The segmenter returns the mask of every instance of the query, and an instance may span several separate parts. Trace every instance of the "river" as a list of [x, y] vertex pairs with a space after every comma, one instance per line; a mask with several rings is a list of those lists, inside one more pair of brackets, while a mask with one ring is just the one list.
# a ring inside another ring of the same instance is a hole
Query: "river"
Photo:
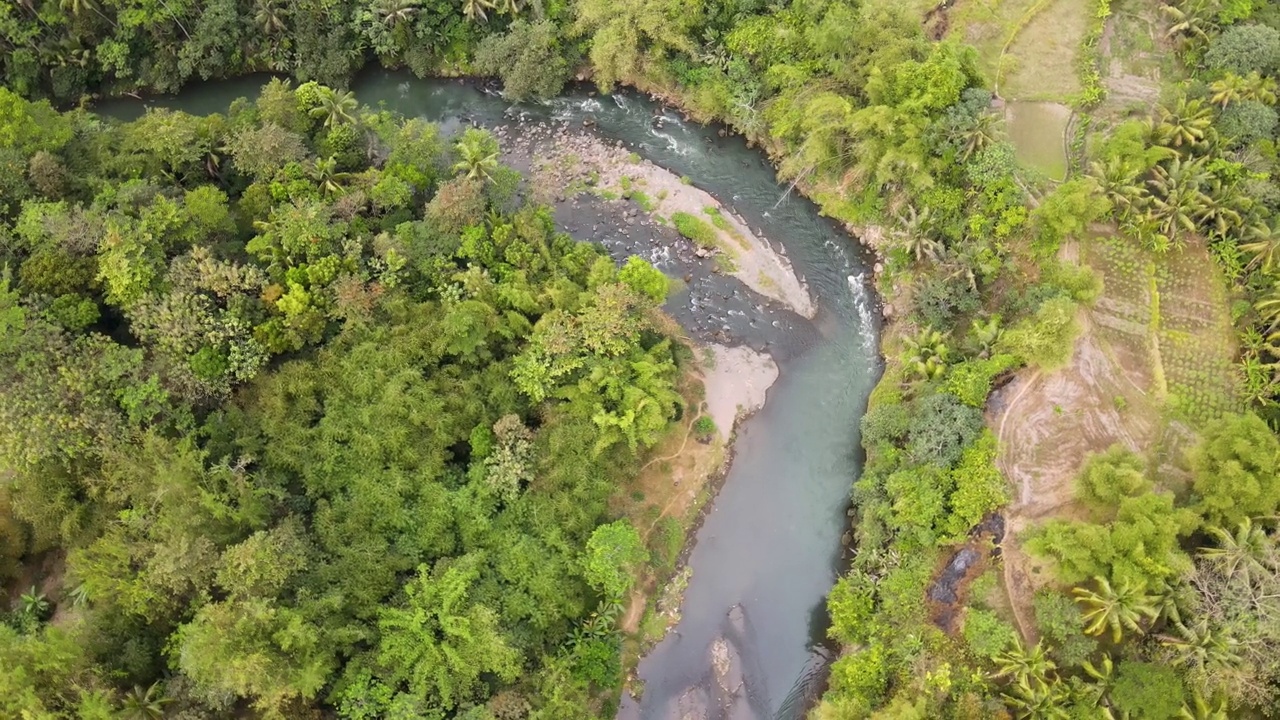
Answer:
[[[812, 203], [780, 186], [766, 157], [735, 137], [721, 138], [716, 128], [692, 124], [634, 92], [598, 97], [584, 86], [548, 103], [516, 106], [467, 82], [417, 79], [406, 73], [374, 69], [361, 74], [352, 85], [360, 102], [441, 123], [446, 132], [471, 122], [518, 132], [523, 125], [563, 123], [578, 129], [589, 116], [596, 134], [684, 177], [736, 211], [759, 235], [780, 246], [810, 290], [818, 310], [812, 321], [771, 304], [734, 280], [712, 272], [710, 262], [643, 251], [643, 232], [621, 242], [608, 224], [592, 228], [583, 206], [557, 208], [557, 220], [579, 238], [604, 242], [617, 257], [639, 250], [667, 273], [690, 281], [669, 299], [667, 309], [695, 337], [740, 343], [771, 353], [781, 371], [763, 409], [739, 425], [733, 460], [724, 485], [697, 533], [689, 561], [693, 571], [676, 628], [642, 660], [637, 672], [645, 685], [640, 701], [624, 698], [620, 717], [665, 720], [705, 700], [711, 680], [710, 645], [726, 637], [741, 658], [746, 693], [733, 708], [709, 707], [709, 717], [797, 717], [800, 708], [786, 701], [797, 681], [825, 661], [825, 596], [838, 576], [850, 486], [862, 469], [857, 426], [881, 369], [878, 354], [879, 309], [870, 284], [870, 256]], [[255, 97], [264, 77], [193, 85], [176, 96], [146, 102], [199, 114], [225, 111], [235, 97]], [[139, 102], [111, 101], [101, 111], [124, 119], [142, 113]]]

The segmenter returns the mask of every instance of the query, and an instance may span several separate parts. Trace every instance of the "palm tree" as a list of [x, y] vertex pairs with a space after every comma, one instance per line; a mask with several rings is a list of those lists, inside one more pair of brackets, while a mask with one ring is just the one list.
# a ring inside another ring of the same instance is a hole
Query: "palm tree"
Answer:
[[285, 9], [279, 0], [257, 0], [255, 7], [254, 23], [267, 35], [274, 35], [282, 33], [286, 30], [285, 15]]
[[46, 596], [38, 591], [34, 584], [28, 592], [20, 595], [20, 614], [34, 620], [43, 620], [46, 616], [49, 610], [50, 606]]
[[1151, 205], [1152, 215], [1160, 221], [1162, 232], [1175, 242], [1180, 231], [1196, 232], [1197, 227], [1196, 220], [1212, 202], [1202, 189], [1208, 175], [1204, 168], [1204, 159], [1184, 161], [1180, 158], [1175, 158], [1166, 165], [1158, 165], [1153, 169], [1152, 178], [1147, 182], [1153, 189]]
[[164, 706], [170, 702], [169, 698], [163, 697], [163, 692], [159, 682], [155, 682], [145, 689], [136, 685], [126, 694], [119, 717], [125, 720], [161, 720], [164, 716]]
[[1260, 267], [1264, 272], [1269, 273], [1280, 263], [1280, 224], [1273, 222], [1260, 222], [1249, 227], [1245, 232], [1245, 238], [1249, 241], [1240, 245], [1241, 250], [1254, 256], [1250, 262], [1250, 267]]
[[1068, 720], [1071, 716], [1066, 709], [1070, 696], [1069, 689], [1059, 681], [1048, 682], [1032, 681], [1022, 678], [1014, 685], [1013, 692], [1004, 694], [1006, 704], [1013, 709], [1017, 717], [1026, 720]]
[[933, 261], [937, 261], [942, 249], [942, 244], [931, 236], [932, 216], [928, 207], [918, 212], [914, 206], [907, 206], [905, 212], [896, 214], [898, 225], [889, 232], [896, 242], [919, 262], [927, 258]]
[[1228, 576], [1251, 586], [1261, 576], [1277, 571], [1277, 557], [1274, 545], [1261, 526], [1254, 524], [1252, 520], [1246, 517], [1239, 523], [1234, 532], [1230, 532], [1220, 527], [1212, 526], [1207, 529], [1217, 542], [1216, 547], [1204, 547], [1199, 550], [1200, 556], [1211, 562]]
[[1188, 100], [1184, 96], [1171, 109], [1162, 105], [1157, 107], [1157, 117], [1149, 125], [1153, 139], [1158, 144], [1175, 149], [1194, 148], [1206, 142], [1210, 132], [1213, 118], [1212, 110], [1199, 99]]
[[1183, 704], [1178, 717], [1182, 720], [1229, 720], [1227, 704], [1225, 697], [1216, 697], [1212, 704], [1202, 696], [1199, 692], [1193, 691], [1192, 700], [1192, 705]]
[[315, 160], [311, 170], [311, 176], [325, 195], [332, 195], [340, 193], [343, 189], [341, 182], [349, 178], [351, 174], [337, 171], [335, 157], [331, 155], [327, 158]]
[[1275, 104], [1277, 99], [1277, 81], [1271, 77], [1264, 77], [1254, 70], [1244, 80], [1244, 86], [1241, 93], [1241, 99], [1250, 100], [1270, 105]]
[[1197, 217], [1198, 224], [1207, 228], [1208, 234], [1223, 239], [1243, 224], [1245, 215], [1253, 201], [1236, 189], [1236, 185], [1224, 183], [1218, 176], [1210, 176], [1203, 190], [1204, 204]]
[[524, 0], [502, 0], [499, 10], [502, 14], [508, 15], [514, 17], [520, 14], [524, 6]]
[[1162, 11], [1171, 19], [1171, 25], [1165, 37], [1178, 37], [1197, 42], [1204, 42], [1216, 28], [1215, 18], [1217, 9], [1216, 3], [1205, 0], [1183, 0], [1179, 4], [1162, 6]]
[[1214, 104], [1224, 109], [1233, 103], [1242, 99], [1247, 87], [1247, 82], [1243, 77], [1229, 72], [1222, 78], [1211, 83], [1209, 89], [1211, 94], [1210, 101]]
[[992, 355], [995, 345], [1003, 335], [1003, 331], [1001, 327], [1001, 318], [999, 314], [990, 316], [985, 322], [979, 319], [973, 320], [970, 334], [972, 347], [980, 359], [987, 359]]
[[1221, 668], [1232, 668], [1238, 666], [1241, 660], [1239, 650], [1241, 643], [1228, 633], [1216, 631], [1210, 628], [1208, 619], [1202, 617], [1196, 623], [1189, 627], [1180, 623], [1176, 624], [1177, 635], [1163, 635], [1158, 638], [1162, 645], [1172, 650], [1175, 664], [1213, 673]]
[[992, 678], [1009, 678], [1018, 683], [1029, 680], [1039, 683], [1044, 683], [1048, 681], [1050, 673], [1056, 670], [1056, 665], [1050, 657], [1042, 642], [1038, 642], [1034, 647], [1028, 650], [1024, 647], [1020, 638], [1015, 637], [1014, 646], [995, 655], [993, 659], [998, 671], [992, 674]]
[[946, 342], [946, 335], [927, 326], [917, 336], [904, 338], [904, 348], [903, 361], [909, 371], [925, 379], [937, 378], [945, 371], [950, 352]]
[[356, 120], [355, 111], [358, 105], [357, 101], [352, 91], [338, 91], [328, 88], [324, 88], [319, 97], [320, 105], [310, 110], [310, 114], [315, 117], [324, 119], [323, 126], [328, 127], [334, 127], [344, 124], [354, 124]]
[[973, 155], [994, 143], [999, 134], [997, 120], [997, 116], [989, 112], [982, 112], [973, 119], [972, 123], [958, 130], [953, 139], [960, 151], [959, 156], [962, 161], [968, 161]]
[[1123, 581], [1114, 586], [1105, 578], [1096, 575], [1093, 579], [1097, 590], [1080, 587], [1072, 590], [1077, 602], [1084, 606], [1083, 616], [1087, 624], [1085, 630], [1089, 634], [1098, 636], [1109, 629], [1114, 642], [1120, 642], [1125, 628], [1142, 633], [1142, 620], [1155, 618], [1158, 612], [1144, 584], [1133, 584]]
[[411, 19], [420, 9], [421, 0], [379, 0], [375, 6], [376, 13], [388, 27], [395, 28], [401, 23]]
[[482, 129], [472, 128], [467, 130], [455, 145], [455, 149], [458, 155], [458, 160], [453, 167], [454, 173], [463, 174], [467, 179], [491, 181], [493, 172], [498, 168], [499, 147], [492, 135]]
[[1273, 283], [1271, 288], [1254, 302], [1254, 307], [1268, 324], [1270, 331], [1280, 329], [1280, 279], [1276, 279]]
[[1090, 167], [1090, 174], [1100, 191], [1122, 216], [1135, 209], [1144, 206], [1150, 194], [1138, 179], [1138, 170], [1119, 157], [1112, 157], [1105, 163], [1094, 161]]
[[470, 21], [474, 23], [488, 22], [487, 10], [494, 9], [494, 4], [493, 0], [462, 0], [462, 5], [463, 15]]
[[92, 10], [97, 11], [97, 5], [96, 0], [60, 0], [59, 5], [60, 9], [67, 12], [76, 17], [79, 17], [87, 11]]

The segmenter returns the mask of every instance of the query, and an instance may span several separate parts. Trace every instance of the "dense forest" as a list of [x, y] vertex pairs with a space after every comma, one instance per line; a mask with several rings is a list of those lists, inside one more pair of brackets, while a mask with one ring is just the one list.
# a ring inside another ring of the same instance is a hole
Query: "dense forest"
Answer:
[[[842, 644], [818, 718], [1207, 718], [1271, 716], [1280, 703], [1280, 550], [1273, 519], [1280, 507], [1280, 446], [1273, 431], [1280, 388], [1280, 185], [1275, 181], [1280, 7], [1260, 0], [1190, 0], [1161, 6], [1161, 34], [1186, 76], [1153, 105], [1088, 130], [1069, 181], [1050, 183], [1019, 169], [973, 47], [928, 38], [914, 9], [886, 0], [682, 1], [23, 0], [0, 7], [4, 86], [0, 93], [0, 375], [5, 401], [0, 408], [0, 576], [27, 579], [49, 558], [65, 557], [56, 609], [33, 587], [0, 625], [0, 708], [11, 717], [371, 717], [568, 718], [607, 714], [621, 675], [615, 613], [647, 551], [635, 529], [609, 512], [609, 497], [667, 425], [688, 410], [674, 389], [690, 353], [657, 328], [666, 280], [638, 259], [619, 269], [598, 250], [556, 233], [547, 211], [521, 203], [518, 175], [499, 164], [495, 139], [477, 129], [446, 140], [432, 126], [359, 107], [343, 85], [364, 64], [404, 65], [419, 74], [498, 74], [512, 98], [553, 96], [579, 70], [606, 89], [620, 82], [663, 94], [698, 117], [725, 121], [773, 154], [781, 172], [841, 221], [883, 228], [881, 291], [901, 313], [883, 340], [888, 367], [861, 428], [868, 466], [853, 488], [856, 554], [830, 598], [831, 636]], [[1082, 311], [1101, 294], [1101, 278], [1061, 253], [1099, 228], [1154, 258], [1205, 246], [1229, 283], [1240, 405], [1185, 421], [1197, 436], [1174, 483], [1157, 460], [1119, 447], [1088, 459], [1075, 486], [1077, 513], [1033, 527], [1026, 545], [1053, 573], [1022, 628], [996, 609], [971, 608], [951, 633], [932, 620], [925, 593], [944, 553], [1011, 498], [983, 412], [993, 385], [1016, 369], [1048, 372], [1069, 363]], [[190, 81], [259, 71], [291, 75], [224, 114], [200, 118], [160, 110], [123, 125], [69, 107], [122, 91], [173, 91]]]

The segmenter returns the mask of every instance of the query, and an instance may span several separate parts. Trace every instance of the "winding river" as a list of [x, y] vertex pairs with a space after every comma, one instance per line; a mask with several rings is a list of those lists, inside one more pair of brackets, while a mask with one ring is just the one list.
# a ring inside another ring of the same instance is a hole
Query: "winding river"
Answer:
[[[861, 471], [857, 424], [881, 369], [878, 354], [879, 311], [869, 283], [871, 258], [810, 202], [780, 186], [766, 157], [735, 137], [722, 138], [715, 128], [683, 122], [679, 115], [631, 92], [599, 97], [584, 86], [548, 103], [515, 106], [469, 82], [418, 79], [406, 73], [374, 69], [359, 76], [352, 85], [361, 102], [441, 123], [446, 133], [467, 123], [507, 127], [508, 136], [528, 126], [581, 128], [588, 117], [595, 133], [692, 182], [738, 213], [757, 234], [781, 249], [807, 284], [818, 310], [812, 321], [763, 299], [736, 280], [715, 273], [710, 261], [663, 251], [639, 228], [620, 239], [616, 226], [589, 205], [562, 203], [556, 219], [577, 237], [603, 242], [616, 256], [642, 253], [667, 273], [687, 281], [668, 301], [668, 309], [695, 338], [748, 345], [771, 354], [781, 370], [763, 409], [739, 425], [734, 459], [723, 487], [697, 533], [689, 561], [692, 573], [677, 627], [641, 661], [638, 672], [645, 685], [641, 699], [624, 698], [619, 717], [661, 720], [686, 716], [749, 718], [797, 717], [802, 710], [793, 691], [826, 662], [824, 598], [839, 570], [850, 485]], [[264, 77], [247, 78], [193, 86], [176, 96], [146, 102], [199, 114], [225, 111], [235, 97], [255, 97]], [[715, 702], [710, 647], [722, 637], [739, 657], [744, 689], [730, 706]], [[111, 101], [99, 110], [126, 119], [142, 112], [141, 102]]]

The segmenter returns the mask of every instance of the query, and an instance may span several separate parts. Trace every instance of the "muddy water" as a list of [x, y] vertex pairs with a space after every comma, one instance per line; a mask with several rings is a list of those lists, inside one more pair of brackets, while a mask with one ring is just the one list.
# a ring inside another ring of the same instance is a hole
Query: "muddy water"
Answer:
[[[621, 216], [615, 204], [570, 199], [556, 205], [557, 220], [575, 236], [602, 242], [617, 256], [641, 253], [670, 275], [687, 281], [668, 301], [668, 309], [696, 338], [748, 345], [771, 353], [782, 371], [763, 409], [739, 426], [734, 459], [724, 486], [699, 532], [690, 559], [693, 572], [677, 627], [639, 664], [645, 692], [638, 701], [624, 698], [621, 716], [662, 719], [693, 713], [709, 717], [769, 717], [795, 715], [795, 703], [786, 702], [796, 681], [821, 662], [827, 621], [822, 600], [836, 578], [850, 484], [860, 472], [857, 425], [878, 374], [878, 307], [869, 287], [869, 258], [811, 203], [780, 188], [764, 155], [734, 138], [721, 138], [715, 129], [697, 126], [633, 93], [597, 97], [585, 87], [545, 104], [515, 106], [466, 82], [416, 79], [407, 74], [378, 70], [361, 75], [353, 85], [360, 101], [441, 123], [447, 133], [471, 123], [506, 127], [509, 137], [535, 127], [540, 132], [581, 131], [586, 119], [595, 133], [689, 180], [738, 213], [757, 234], [781, 249], [807, 284], [819, 311], [811, 321], [771, 302], [721, 274], [665, 228]], [[195, 87], [174, 98], [153, 102], [194, 112], [221, 111], [236, 97], [255, 95], [264, 78], [245, 79]], [[726, 655], [740, 681], [728, 695], [718, 690]], [[124, 118], [142, 112], [137, 104], [104, 106], [105, 111]]]

